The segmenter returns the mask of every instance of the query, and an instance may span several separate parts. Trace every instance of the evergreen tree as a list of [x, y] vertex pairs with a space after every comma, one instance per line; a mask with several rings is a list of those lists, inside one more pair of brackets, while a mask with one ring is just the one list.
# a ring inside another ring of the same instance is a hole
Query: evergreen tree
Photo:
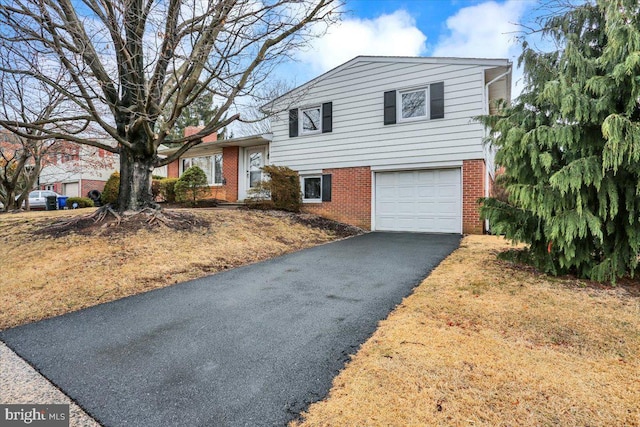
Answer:
[[[199, 94], [190, 105], [183, 109], [181, 114], [177, 119], [169, 135], [171, 139], [180, 139], [184, 134], [184, 129], [189, 126], [202, 126], [212, 120], [218, 112], [219, 107], [214, 106], [214, 97], [212, 93], [203, 88], [202, 84], [198, 83], [193, 91]], [[223, 128], [218, 131], [217, 140], [226, 139], [226, 128]], [[227, 118], [226, 114], [220, 119], [220, 123], [226, 121]], [[173, 108], [173, 104], [170, 104], [170, 108]]]
[[637, 0], [602, 0], [595, 3], [587, 3], [546, 21], [542, 32], [560, 47], [553, 52], [539, 52], [524, 43], [520, 63], [524, 68], [526, 85], [523, 93], [512, 106], [504, 109], [498, 115], [483, 117], [482, 121], [491, 129], [490, 141], [497, 148], [496, 163], [506, 168], [500, 180], [510, 196], [506, 202], [495, 199], [485, 199], [481, 210], [484, 217], [489, 219], [493, 230], [513, 240], [529, 244], [529, 259], [537, 267], [551, 274], [575, 273], [581, 277], [613, 281], [627, 274], [633, 275], [637, 267], [640, 242], [640, 15]]
[[204, 171], [199, 166], [192, 166], [187, 169], [177, 181], [174, 188], [176, 199], [181, 202], [188, 202], [195, 207], [198, 201], [203, 199], [210, 195], [210, 190], [207, 177]]

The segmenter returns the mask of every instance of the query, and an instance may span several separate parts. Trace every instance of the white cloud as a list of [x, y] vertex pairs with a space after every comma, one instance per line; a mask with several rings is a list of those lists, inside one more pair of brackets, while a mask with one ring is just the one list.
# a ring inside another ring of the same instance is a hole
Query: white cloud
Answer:
[[516, 39], [518, 32], [523, 29], [517, 25], [522, 22], [524, 15], [535, 2], [531, 0], [509, 0], [503, 3], [491, 1], [460, 9], [457, 13], [447, 19], [446, 24], [449, 34], [439, 39], [432, 52], [432, 56], [443, 56], [489, 58], [508, 58], [514, 62], [512, 96], [514, 98], [519, 95], [522, 89], [522, 70], [516, 68], [517, 58], [521, 52], [521, 45]]
[[516, 32], [521, 29], [518, 25], [524, 13], [530, 5], [531, 1], [509, 0], [503, 3], [492, 1], [460, 9], [457, 13], [447, 19], [446, 26], [450, 33], [439, 40], [433, 51], [434, 56], [482, 57], [489, 58], [496, 58], [513, 57], [515, 47], [518, 51], [515, 41]]
[[307, 64], [311, 65], [317, 73], [324, 72], [341, 64], [359, 55], [418, 56], [425, 53], [426, 47], [426, 36], [417, 28], [415, 20], [404, 10], [398, 10], [391, 14], [382, 15], [374, 19], [345, 19], [340, 23], [330, 28], [326, 34], [313, 42], [310, 49], [298, 55], [298, 59]]

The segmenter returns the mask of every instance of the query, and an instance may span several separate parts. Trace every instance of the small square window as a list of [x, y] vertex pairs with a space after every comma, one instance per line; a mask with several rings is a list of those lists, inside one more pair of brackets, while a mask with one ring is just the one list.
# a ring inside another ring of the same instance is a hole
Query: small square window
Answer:
[[398, 103], [400, 110], [400, 120], [408, 120], [428, 117], [427, 116], [427, 89], [419, 89], [410, 91], [400, 92], [400, 102]]
[[321, 110], [320, 106], [312, 107], [313, 108], [301, 109], [300, 111], [302, 118], [300, 121], [301, 125], [300, 133], [303, 134], [316, 133], [321, 131]]
[[308, 201], [320, 201], [322, 198], [322, 190], [321, 177], [317, 176], [311, 177], [303, 177], [303, 200]]

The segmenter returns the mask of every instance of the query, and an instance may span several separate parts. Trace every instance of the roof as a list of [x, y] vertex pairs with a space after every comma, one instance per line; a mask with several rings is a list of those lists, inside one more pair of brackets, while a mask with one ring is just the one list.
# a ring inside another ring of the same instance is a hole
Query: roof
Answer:
[[[213, 148], [218, 148], [234, 146], [247, 147], [269, 143], [272, 138], [272, 134], [266, 133], [233, 138], [225, 139], [208, 142], [204, 142], [197, 145], [188, 150], [183, 156], [203, 155], [208, 154], [207, 151]], [[176, 152], [180, 147], [169, 148], [165, 146], [161, 146], [158, 151], [158, 154], [168, 156]]]
[[382, 62], [409, 63], [438, 64], [478, 65], [488, 67], [511, 66], [511, 60], [503, 58], [472, 58], [450, 57], [418, 57], [396, 56], [358, 56], [350, 60], [297, 87], [274, 99], [262, 107], [263, 109], [290, 95], [295, 92], [316, 84], [321, 81], [327, 79], [345, 69], [360, 62]]

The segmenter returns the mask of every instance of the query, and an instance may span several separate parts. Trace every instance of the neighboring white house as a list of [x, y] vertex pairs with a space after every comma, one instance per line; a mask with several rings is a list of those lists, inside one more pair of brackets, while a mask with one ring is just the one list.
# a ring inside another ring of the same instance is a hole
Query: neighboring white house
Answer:
[[57, 150], [53, 157], [47, 161], [40, 174], [39, 185], [41, 189], [51, 190], [70, 197], [87, 197], [91, 190], [102, 191], [107, 180], [112, 173], [118, 170], [119, 165], [118, 156], [99, 148], [89, 146], [69, 143], [64, 143], [66, 147]]

